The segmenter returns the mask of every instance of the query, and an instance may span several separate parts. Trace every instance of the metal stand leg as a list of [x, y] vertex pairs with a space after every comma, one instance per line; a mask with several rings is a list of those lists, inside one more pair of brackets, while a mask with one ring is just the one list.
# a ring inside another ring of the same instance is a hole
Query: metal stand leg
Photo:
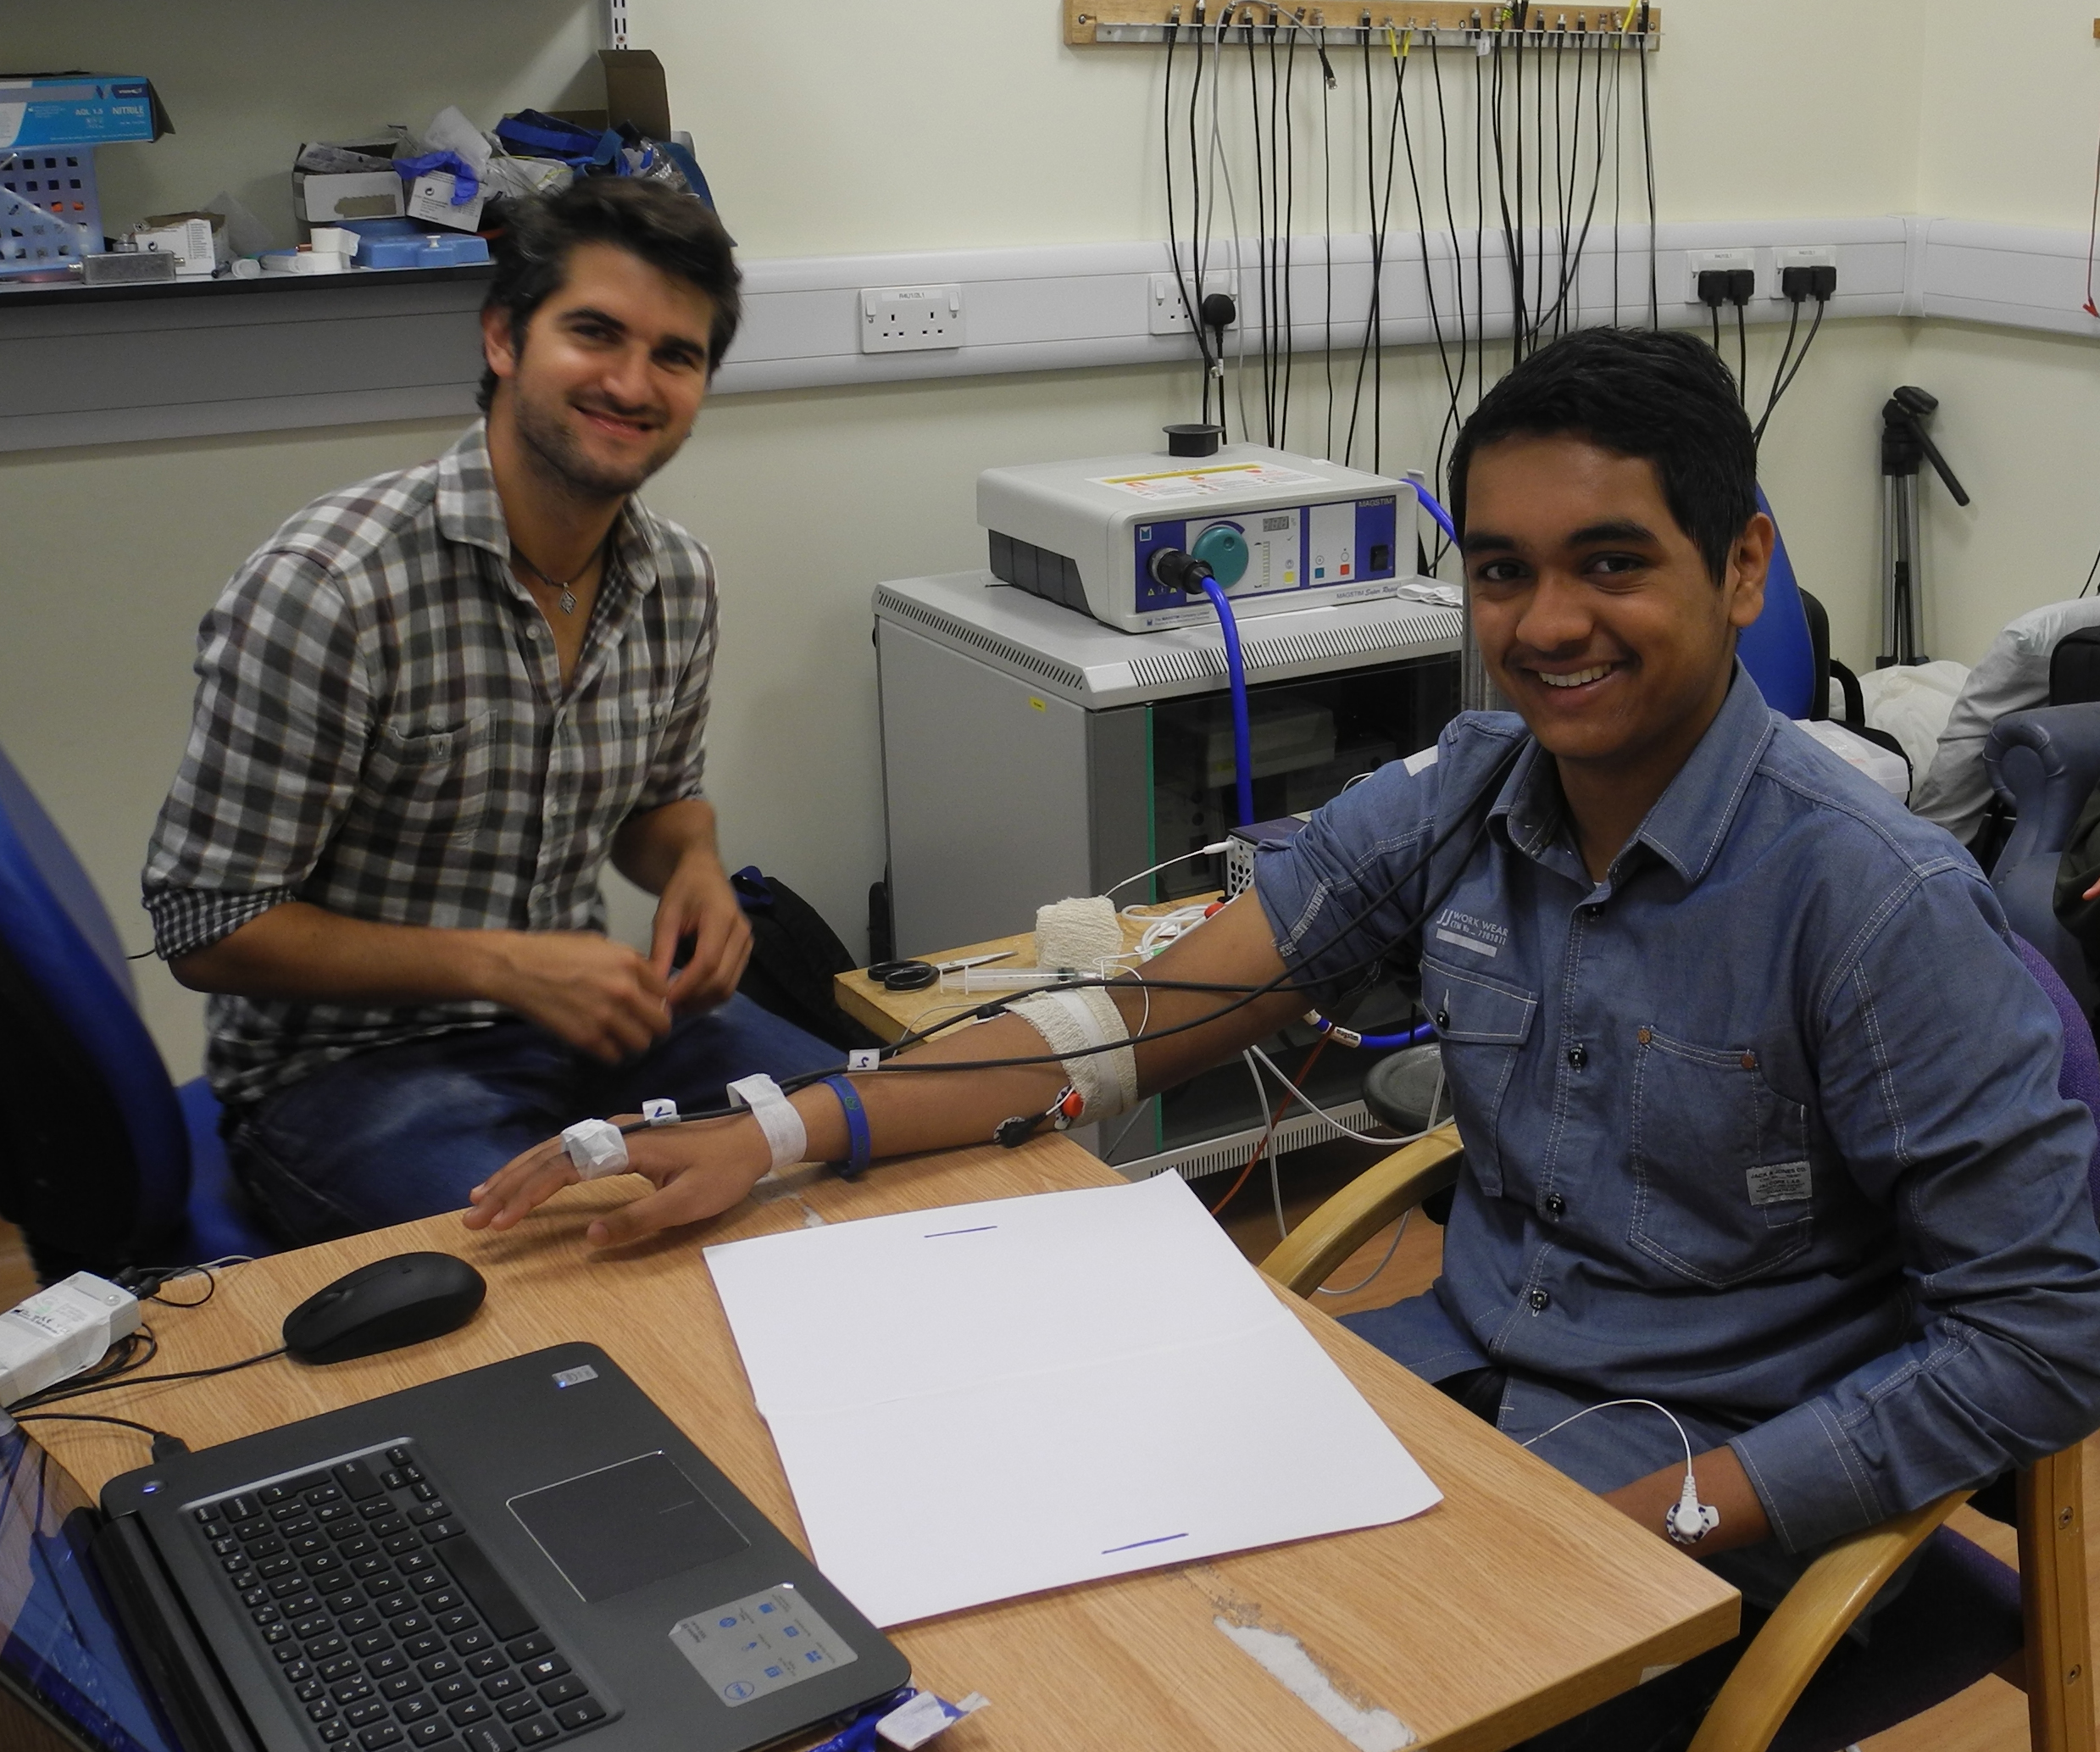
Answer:
[[1876, 667], [1927, 663], [1923, 638], [1922, 548], [1919, 492], [1920, 464], [1929, 460], [1958, 504], [1966, 505], [1969, 498], [1924, 430], [1924, 420], [1937, 408], [1936, 399], [1920, 389], [1908, 385], [1897, 389], [1882, 409], [1882, 643]]

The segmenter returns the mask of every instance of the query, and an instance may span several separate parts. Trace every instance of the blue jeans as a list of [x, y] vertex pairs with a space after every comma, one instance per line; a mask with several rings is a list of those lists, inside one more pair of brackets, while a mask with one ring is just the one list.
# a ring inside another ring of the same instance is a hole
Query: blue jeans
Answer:
[[637, 1111], [645, 1098], [671, 1097], [689, 1109], [720, 1105], [726, 1082], [759, 1071], [778, 1077], [840, 1065], [841, 1053], [739, 994], [717, 1011], [680, 1018], [668, 1035], [643, 1054], [610, 1066], [579, 1052], [531, 1023], [513, 1020], [352, 1055], [269, 1095], [231, 1123], [228, 1158], [266, 1227], [291, 1245], [305, 1245], [464, 1207], [469, 1191], [517, 1154], [584, 1117]]

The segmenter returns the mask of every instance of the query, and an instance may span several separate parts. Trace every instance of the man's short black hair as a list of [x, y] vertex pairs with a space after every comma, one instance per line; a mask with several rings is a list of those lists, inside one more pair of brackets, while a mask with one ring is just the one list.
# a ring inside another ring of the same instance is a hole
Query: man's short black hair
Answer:
[[1619, 455], [1650, 461], [1671, 514], [1697, 548], [1713, 581], [1721, 583], [1733, 545], [1756, 511], [1756, 451], [1750, 425], [1727, 370], [1710, 348], [1687, 333], [1598, 328], [1574, 332], [1520, 362], [1485, 396], [1461, 431], [1449, 464], [1449, 509], [1463, 537], [1466, 521], [1467, 471], [1480, 448], [1516, 436], [1571, 436]]
[[[563, 285], [569, 253], [579, 244], [604, 242], [628, 250], [665, 274], [685, 281], [708, 296], [714, 312], [709, 339], [708, 373], [718, 367], [740, 324], [740, 276], [728, 235], [706, 202], [653, 181], [630, 178], [581, 178], [553, 196], [513, 200], [504, 204], [505, 228], [492, 246], [497, 270], [483, 307], [508, 312], [514, 343], [521, 347], [533, 313]], [[491, 403], [498, 379], [486, 366], [476, 400], [485, 414]]]

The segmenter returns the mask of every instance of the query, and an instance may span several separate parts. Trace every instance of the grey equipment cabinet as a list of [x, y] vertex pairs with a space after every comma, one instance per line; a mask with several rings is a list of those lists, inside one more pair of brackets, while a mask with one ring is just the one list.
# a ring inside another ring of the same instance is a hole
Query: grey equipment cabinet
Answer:
[[[1098, 893], [1153, 864], [1223, 838], [1233, 821], [1231, 736], [1222, 636], [1211, 626], [1131, 635], [972, 571], [881, 584], [875, 594], [888, 881], [895, 953], [914, 956], [1031, 928], [1036, 907], [1067, 896]], [[1407, 595], [1264, 616], [1243, 624], [1258, 818], [1269, 819], [1315, 809], [1360, 773], [1429, 745], [1457, 708], [1459, 613], [1425, 579]], [[1197, 1080], [1105, 1128], [1108, 1159], [1137, 1176], [1173, 1167], [1190, 1177], [1240, 1165], [1259, 1129], [1250, 1077], [1237, 1065]], [[1194, 859], [1116, 894], [1119, 905], [1173, 898], [1223, 886], [1223, 859]], [[1360, 1054], [1326, 1054], [1311, 1093], [1349, 1124], [1360, 1124]], [[1280, 1149], [1333, 1135], [1303, 1113], [1278, 1127]]]

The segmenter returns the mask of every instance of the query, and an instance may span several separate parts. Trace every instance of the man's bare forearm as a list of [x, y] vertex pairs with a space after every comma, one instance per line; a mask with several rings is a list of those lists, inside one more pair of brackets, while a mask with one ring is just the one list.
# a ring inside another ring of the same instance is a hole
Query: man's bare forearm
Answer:
[[176, 980], [193, 990], [262, 998], [379, 1004], [414, 1004], [485, 998], [503, 1001], [508, 974], [508, 932], [447, 929], [386, 924], [350, 918], [306, 903], [290, 900], [272, 908], [203, 949], [170, 960]]
[[647, 893], [660, 895], [681, 860], [696, 853], [718, 861], [716, 815], [712, 805], [703, 798], [683, 799], [629, 818], [615, 832], [611, 855], [615, 869]]

